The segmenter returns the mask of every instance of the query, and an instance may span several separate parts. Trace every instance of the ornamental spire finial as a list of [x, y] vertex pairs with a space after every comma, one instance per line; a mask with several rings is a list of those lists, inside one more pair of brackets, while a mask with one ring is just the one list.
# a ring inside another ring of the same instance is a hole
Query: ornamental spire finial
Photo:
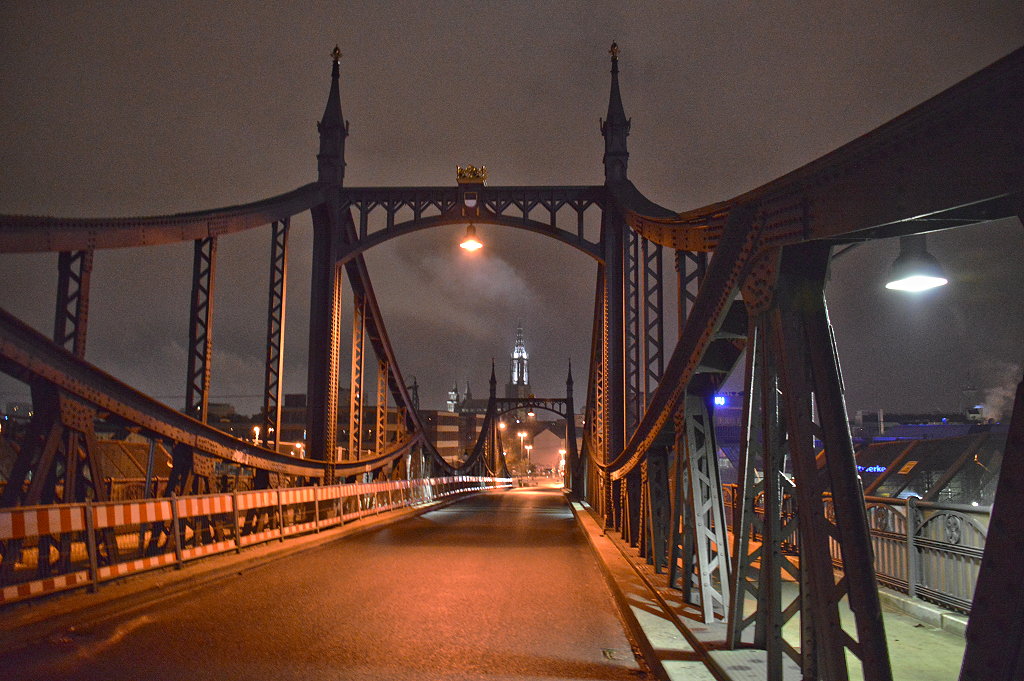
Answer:
[[341, 56], [342, 58], [342, 53], [339, 46], [336, 43], [336, 45], [332, 52], [332, 57], [335, 63], [339, 63]]
[[612, 61], [617, 61], [620, 50], [617, 44], [614, 40], [609, 50], [609, 53], [612, 57]]

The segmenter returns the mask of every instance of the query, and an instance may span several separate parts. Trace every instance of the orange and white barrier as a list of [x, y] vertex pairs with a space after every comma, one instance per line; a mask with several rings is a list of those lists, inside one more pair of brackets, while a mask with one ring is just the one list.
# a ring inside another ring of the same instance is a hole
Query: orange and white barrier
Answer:
[[[88, 551], [89, 569], [74, 564], [68, 573], [6, 584], [0, 582], [0, 605], [86, 585], [96, 588], [100, 582], [219, 553], [238, 551], [241, 547], [329, 528], [372, 514], [378, 514], [401, 508], [418, 506], [468, 491], [512, 487], [510, 478], [454, 476], [450, 477], [252, 491], [124, 502], [87, 503], [0, 509], [0, 542], [10, 542], [5, 548], [20, 553], [23, 545], [37, 546], [40, 538], [71, 534], [70, 542]], [[138, 532], [140, 551], [146, 533], [168, 534], [159, 554], [100, 566], [97, 545], [102, 533], [108, 542]], [[190, 519], [211, 518], [229, 516], [230, 527], [224, 528], [223, 518], [209, 521], [231, 532], [231, 538], [206, 543], [182, 548], [187, 541], [199, 542], [197, 524], [188, 525]], [[243, 522], [254, 513], [268, 520], [269, 527], [243, 529]], [[14, 581], [32, 568], [21, 569], [16, 568], [0, 578]], [[189, 526], [194, 534], [185, 538]]]

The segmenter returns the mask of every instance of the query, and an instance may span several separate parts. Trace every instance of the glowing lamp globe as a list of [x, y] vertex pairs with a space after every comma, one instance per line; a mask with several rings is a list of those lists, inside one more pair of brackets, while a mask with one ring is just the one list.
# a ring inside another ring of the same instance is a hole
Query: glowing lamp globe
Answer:
[[477, 239], [475, 227], [471, 222], [467, 227], [466, 234], [464, 240], [460, 243], [460, 247], [471, 252], [475, 251], [483, 247], [483, 244]]

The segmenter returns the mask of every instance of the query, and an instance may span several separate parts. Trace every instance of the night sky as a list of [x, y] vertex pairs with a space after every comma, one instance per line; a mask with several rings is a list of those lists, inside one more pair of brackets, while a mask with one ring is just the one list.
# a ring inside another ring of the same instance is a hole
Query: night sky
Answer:
[[[492, 185], [600, 184], [603, 143], [597, 123], [607, 110], [609, 43], [619, 41], [623, 102], [632, 122], [629, 176], [649, 198], [677, 212], [729, 198], [805, 164], [896, 116], [1024, 44], [1024, 3], [946, 1], [890, 3], [693, 3], [549, 2], [118, 3], [4, 2], [0, 12], [0, 213], [76, 216], [117, 216], [172, 213], [244, 203], [285, 192], [316, 179], [317, 122], [328, 92], [331, 48], [340, 44], [342, 106], [352, 128], [347, 147], [347, 186], [454, 186], [456, 164], [487, 165]], [[520, 230], [484, 226], [479, 231], [487, 247], [470, 259], [457, 248], [459, 227], [421, 231], [368, 252], [367, 261], [404, 374], [419, 379], [423, 407], [438, 408], [455, 380], [483, 397], [493, 356], [503, 385], [517, 321], [523, 321], [536, 394], [562, 395], [568, 357], [576, 368], [578, 405], [583, 403], [596, 270], [592, 260], [561, 244]], [[929, 236], [929, 248], [951, 275], [952, 285], [918, 297], [888, 292], [882, 286], [898, 245], [891, 241], [863, 245], [836, 262], [828, 292], [851, 409], [902, 411], [956, 410], [965, 385], [987, 390], [992, 406], [1020, 376], [1024, 350], [1024, 231], [1016, 219]], [[183, 404], [192, 244], [99, 252], [95, 260], [87, 360], [178, 408]], [[261, 402], [270, 227], [220, 239], [214, 328], [213, 398], [252, 414]], [[57, 255], [0, 256], [0, 305], [46, 333], [52, 333]], [[305, 392], [311, 228], [308, 214], [293, 219], [286, 343], [286, 392]], [[26, 388], [4, 378], [0, 403], [27, 397]]]

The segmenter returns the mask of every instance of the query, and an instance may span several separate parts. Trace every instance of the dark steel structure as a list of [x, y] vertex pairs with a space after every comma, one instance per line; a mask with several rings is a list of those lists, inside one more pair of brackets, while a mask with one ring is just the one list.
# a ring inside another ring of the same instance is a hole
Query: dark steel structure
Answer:
[[[4, 312], [0, 314], [0, 369], [31, 386], [35, 411], [2, 497], [5, 506], [103, 499], [103, 466], [94, 443], [94, 422], [102, 418], [174, 444], [174, 473], [165, 493], [220, 489], [215, 462], [230, 462], [253, 472], [257, 488], [371, 478], [425, 477], [456, 472], [426, 440], [415, 403], [392, 350], [363, 256], [364, 251], [400, 235], [441, 225], [481, 223], [530, 230], [569, 245], [596, 260], [594, 318], [581, 451], [577, 453], [570, 370], [566, 399], [497, 399], [493, 368], [488, 407], [478, 444], [460, 471], [504, 473], [497, 427], [499, 414], [518, 408], [544, 408], [565, 416], [570, 453], [567, 486], [649, 559], [710, 621], [727, 620], [730, 647], [752, 646], [767, 651], [767, 679], [780, 679], [788, 656], [808, 679], [846, 680], [848, 653], [857, 658], [871, 681], [891, 679], [862, 491], [853, 456], [839, 363], [823, 292], [833, 248], [875, 239], [917, 234], [1022, 214], [1024, 198], [1024, 49], [1011, 55], [865, 136], [768, 184], [727, 200], [681, 214], [653, 204], [628, 179], [630, 126], [619, 89], [619, 48], [612, 44], [609, 107], [602, 121], [604, 184], [591, 186], [488, 187], [485, 168], [459, 168], [455, 187], [351, 188], [344, 186], [347, 124], [342, 114], [337, 47], [327, 104], [319, 125], [318, 181], [276, 197], [236, 207], [159, 217], [99, 219], [0, 216], [0, 252], [59, 252], [57, 311], [52, 342]], [[194, 249], [185, 413], [176, 412], [124, 385], [85, 361], [90, 276], [94, 249], [145, 246], [192, 240]], [[263, 416], [264, 446], [236, 439], [207, 426], [217, 237], [265, 225], [272, 231]], [[1018, 393], [960, 678], [1010, 681], [1024, 674], [1019, 523], [1012, 516], [1024, 481], [1024, 394]], [[306, 459], [278, 452], [290, 217], [310, 211], [314, 230], [309, 349]], [[746, 398], [735, 539], [729, 544], [716, 454], [711, 398], [743, 356]], [[338, 438], [339, 380], [344, 335], [340, 317], [347, 298], [353, 306], [348, 437]], [[665, 248], [674, 252], [678, 341], [670, 354], [665, 344]], [[376, 426], [372, 446], [363, 446], [366, 367], [376, 370]], [[801, 641], [785, 640], [781, 625], [800, 614]], [[837, 613], [844, 597], [854, 611], [854, 629], [845, 631]], [[781, 580], [796, 580], [800, 594], [789, 604], [782, 601]], [[832, 540], [841, 546], [844, 569], [837, 577], [828, 550]], [[586, 217], [600, 213], [600, 239], [587, 239]], [[387, 414], [392, 402], [401, 422], [388, 441]], [[800, 561], [791, 561], [782, 549], [799, 535]], [[784, 496], [795, 499], [796, 515], [783, 511]], [[829, 512], [823, 502], [825, 486], [834, 500]], [[784, 474], [785, 459], [792, 461], [793, 479]]]

